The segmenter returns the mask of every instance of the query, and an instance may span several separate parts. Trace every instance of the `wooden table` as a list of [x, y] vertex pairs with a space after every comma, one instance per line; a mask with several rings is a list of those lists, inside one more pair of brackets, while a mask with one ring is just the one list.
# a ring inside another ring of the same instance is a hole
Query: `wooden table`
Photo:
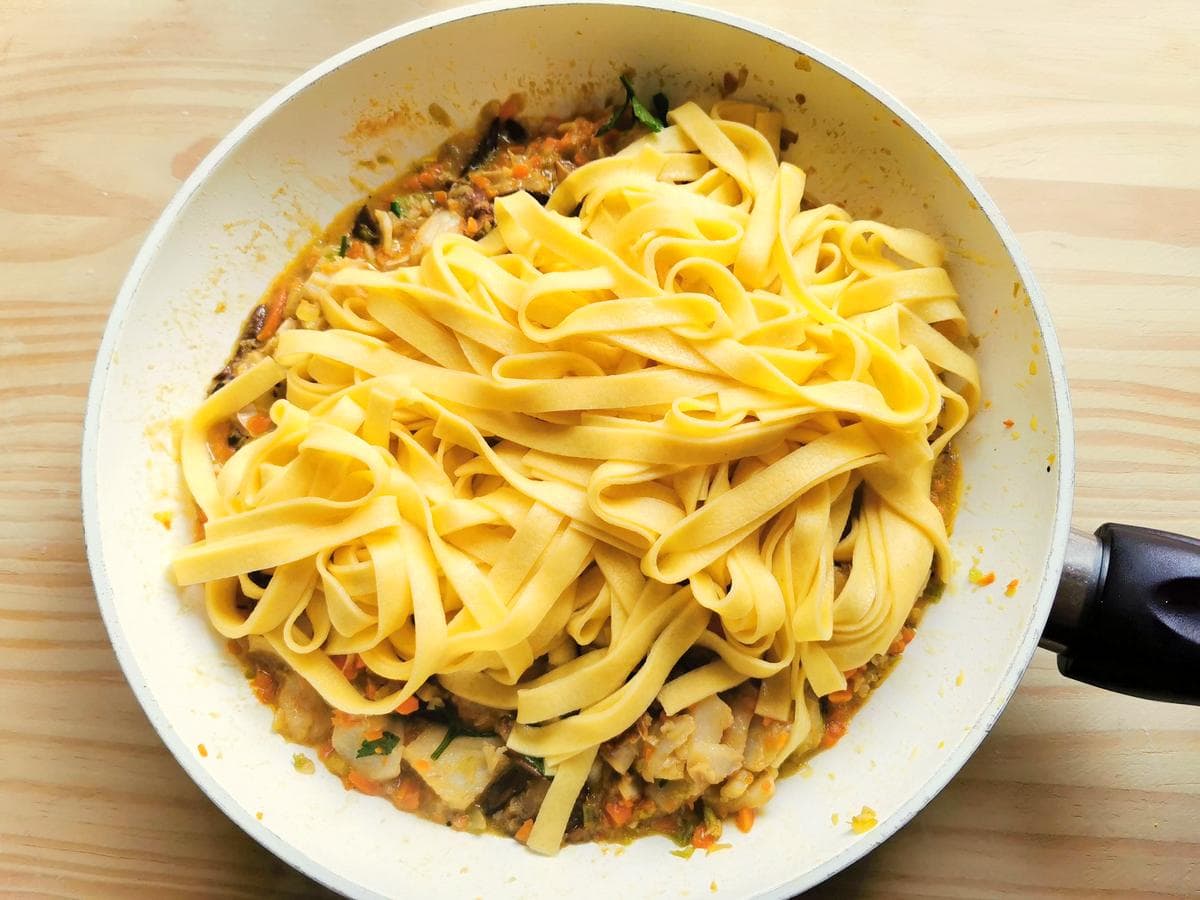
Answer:
[[[451, 5], [443, 2], [131, 2], [0, 2], [0, 618], [0, 894], [115, 896], [317, 894], [322, 890], [269, 855], [225, 819], [181, 771], [153, 733], [118, 669], [95, 605], [82, 546], [78, 491], [80, 437], [87, 381], [112, 298], [147, 228], [187, 173], [225, 132], [278, 86], [331, 53], [390, 24]], [[1089, 528], [1108, 518], [1200, 534], [1200, 6], [1193, 0], [1152, 0], [1119, 6], [1073, 0], [970, 4], [949, 0], [863, 0], [850, 8], [839, 0], [716, 2], [800, 34], [884, 84], [930, 123], [981, 177], [1014, 225], [1046, 291], [1065, 347], [1076, 408], [1080, 459], [1075, 522]], [[994, 732], [950, 787], [885, 847], [814, 893], [824, 897], [1154, 896], [1200, 892], [1200, 712], [1105, 694], [1057, 677], [1052, 657], [1040, 653]]]

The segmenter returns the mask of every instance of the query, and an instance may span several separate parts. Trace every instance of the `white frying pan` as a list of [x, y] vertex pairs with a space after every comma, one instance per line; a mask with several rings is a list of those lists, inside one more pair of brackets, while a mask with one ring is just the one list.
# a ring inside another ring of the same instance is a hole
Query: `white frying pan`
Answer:
[[[1200, 543], [1156, 533], [1110, 526], [1099, 539], [1069, 534], [1075, 446], [1062, 359], [1043, 300], [1010, 230], [978, 183], [913, 115], [859, 74], [793, 37], [733, 17], [666, 0], [659, 8], [589, 3], [475, 6], [385, 31], [321, 64], [268, 100], [219, 145], [185, 183], [149, 235], [118, 297], [100, 351], [88, 404], [83, 463], [83, 502], [88, 551], [101, 608], [124, 671], [156, 729], [190, 775], [234, 821], [271, 851], [331, 888], [354, 895], [677, 897], [686, 895], [791, 896], [840, 870], [897, 831], [955, 775], [998, 717], [1047, 627], [1068, 676], [1168, 699], [1197, 699], [1200, 673]], [[554, 860], [537, 857], [509, 840], [453, 832], [399, 812], [380, 800], [344, 791], [335, 778], [294, 772], [291, 747], [270, 732], [270, 711], [257, 703], [193, 597], [180, 598], [166, 578], [167, 562], [191, 531], [181, 514], [167, 423], [192, 409], [231, 348], [240, 323], [267, 283], [319, 224], [395, 173], [377, 154], [405, 163], [473, 122], [482, 103], [520, 89], [532, 110], [565, 112], [615, 96], [618, 74], [627, 68], [673, 100], [711, 101], [725, 72], [747, 72], [739, 95], [779, 107], [800, 139], [787, 155], [810, 171], [809, 191], [857, 212], [940, 236], [975, 335], [987, 404], [959, 440], [967, 484], [952, 542], [960, 564], [943, 600], [932, 607], [902, 663], [855, 720], [848, 738], [813, 760], [808, 776], [786, 779], [750, 834], [735, 834], [733, 849], [684, 861], [669, 854], [666, 839], [641, 839], [621, 853], [591, 845], [566, 847]], [[858, 836], [846, 824], [865, 804], [878, 812], [877, 828]], [[978, 589], [965, 576], [975, 558], [997, 581]]]

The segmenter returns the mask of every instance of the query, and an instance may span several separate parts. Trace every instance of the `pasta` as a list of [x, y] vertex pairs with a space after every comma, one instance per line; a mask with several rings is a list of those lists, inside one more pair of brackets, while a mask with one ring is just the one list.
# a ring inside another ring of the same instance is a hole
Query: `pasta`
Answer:
[[[920, 232], [854, 218], [835, 205], [806, 206], [804, 170], [779, 158], [780, 114], [747, 103], [722, 100], [708, 114], [691, 102], [670, 111], [669, 126], [571, 172], [542, 206], [525, 191], [495, 199], [495, 229], [477, 241], [457, 232], [438, 235], [417, 263], [383, 271], [352, 261], [312, 273], [304, 287], [331, 327], [281, 331], [273, 352], [209, 397], [185, 423], [181, 456], [185, 481], [205, 521], [203, 538], [179, 552], [172, 567], [179, 585], [203, 585], [211, 624], [228, 639], [259, 636], [334, 709], [353, 716], [387, 716], [430, 684], [516, 717], [506, 749], [540, 759], [552, 781], [527, 840], [535, 851], [554, 853], [601, 746], [628, 731], [655, 702], [670, 716], [743, 685], [753, 686], [753, 713], [786, 726], [768, 761], [775, 768], [822, 733], [818, 699], [847, 689], [846, 674], [888, 651], [931, 575], [951, 564], [944, 517], [929, 496], [935, 462], [979, 403], [977, 366], [959, 344], [966, 324], [937, 243]], [[206, 445], [211, 428], [274, 389], [270, 429], [215, 465]], [[355, 654], [383, 688], [368, 695], [335, 659]], [[706, 662], [680, 665], [699, 650]]]

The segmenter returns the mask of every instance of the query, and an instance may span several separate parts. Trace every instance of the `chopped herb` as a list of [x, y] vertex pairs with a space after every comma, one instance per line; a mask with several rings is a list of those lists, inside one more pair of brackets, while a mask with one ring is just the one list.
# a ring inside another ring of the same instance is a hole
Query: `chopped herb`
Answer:
[[430, 755], [433, 760], [439, 759], [451, 742], [459, 737], [496, 737], [494, 732], [477, 731], [468, 727], [457, 719], [447, 722], [445, 735], [435, 750]]
[[518, 754], [542, 775], [546, 775], [545, 770], [544, 758], [525, 754]]
[[380, 755], [389, 755], [399, 743], [400, 737], [389, 731], [384, 731], [380, 738], [368, 741], [364, 740], [356, 754], [356, 758], [365, 758]]
[[668, 102], [666, 96], [661, 93], [655, 95], [652, 102], [654, 109], [662, 111], [660, 115], [648, 108], [637, 98], [632, 84], [626, 75], [620, 75], [620, 81], [626, 92], [625, 102], [613, 114], [609, 121], [595, 132], [597, 136], [601, 136], [616, 127], [627, 109], [631, 108], [634, 118], [652, 131], [658, 132], [663, 129]]
[[637, 98], [631, 83], [625, 76], [621, 76], [621, 80], [626, 89], [628, 97], [635, 119], [654, 132], [660, 132], [665, 125]]
[[349, 248], [349, 239], [348, 235], [342, 235], [339, 249], [338, 256], [345, 257]]
[[614, 112], [608, 122], [599, 128], [596, 133], [597, 138], [614, 129], [629, 105], [628, 93], [625, 102], [618, 108]]
[[391, 211], [399, 218], [405, 218], [407, 211], [405, 205], [401, 203], [399, 199], [392, 199], [390, 206]]

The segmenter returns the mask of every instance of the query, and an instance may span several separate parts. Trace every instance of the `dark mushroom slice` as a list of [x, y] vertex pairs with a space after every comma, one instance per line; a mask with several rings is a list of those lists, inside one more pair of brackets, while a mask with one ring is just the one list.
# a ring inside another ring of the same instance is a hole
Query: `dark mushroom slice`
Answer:
[[485, 131], [475, 149], [462, 169], [464, 175], [480, 166], [494, 153], [498, 146], [501, 132], [501, 122], [499, 118], [494, 118]]
[[371, 210], [365, 204], [359, 211], [355, 218], [352, 230], [354, 237], [372, 245], [379, 245], [380, 236], [377, 223]]

